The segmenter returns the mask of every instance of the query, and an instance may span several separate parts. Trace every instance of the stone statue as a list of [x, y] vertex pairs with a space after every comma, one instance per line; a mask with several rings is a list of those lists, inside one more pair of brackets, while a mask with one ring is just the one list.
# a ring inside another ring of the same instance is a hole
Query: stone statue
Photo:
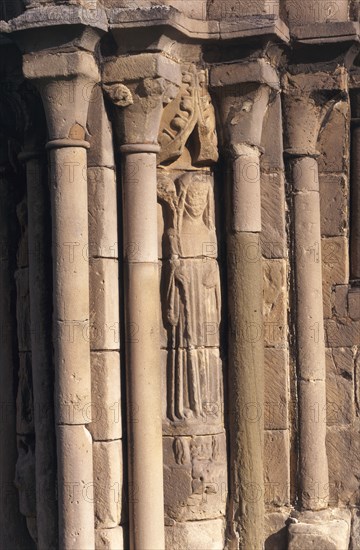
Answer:
[[158, 192], [159, 199], [168, 211], [167, 216], [171, 224], [166, 230], [167, 246], [170, 256], [163, 269], [162, 286], [167, 299], [163, 301], [163, 317], [168, 333], [168, 389], [167, 412], [168, 419], [172, 421], [190, 420], [206, 414], [206, 408], [209, 403], [220, 403], [220, 380], [219, 365], [213, 362], [212, 353], [213, 349], [219, 346], [219, 328], [221, 303], [219, 269], [216, 258], [217, 248], [214, 221], [214, 202], [211, 175], [205, 172], [186, 172], [173, 182], [170, 176], [160, 173]]

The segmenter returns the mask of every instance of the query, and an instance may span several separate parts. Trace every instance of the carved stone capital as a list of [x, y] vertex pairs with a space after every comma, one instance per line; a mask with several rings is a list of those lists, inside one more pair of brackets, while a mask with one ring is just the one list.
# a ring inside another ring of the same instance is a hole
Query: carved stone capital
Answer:
[[210, 81], [212, 87], [216, 93], [220, 117], [222, 125], [222, 138], [224, 146], [232, 151], [236, 146], [243, 143], [260, 148], [263, 121], [269, 102], [274, 94], [279, 92], [279, 79], [275, 69], [263, 59], [247, 63], [235, 63], [222, 65], [212, 69]]
[[222, 124], [222, 137], [224, 146], [232, 153], [236, 150], [237, 146], [244, 143], [254, 147], [260, 148], [264, 116], [269, 103], [271, 90], [267, 85], [255, 83], [250, 83], [239, 86], [229, 87], [222, 90], [219, 103], [219, 107]]
[[125, 57], [119, 57], [106, 63], [103, 73], [104, 90], [115, 106], [116, 129], [120, 144], [157, 143], [159, 128], [164, 106], [176, 97], [181, 81], [181, 70], [179, 64], [161, 54], [144, 53]]
[[333, 75], [322, 72], [292, 75], [286, 74], [283, 80], [283, 93], [284, 115], [287, 121], [285, 126], [284, 139], [285, 152], [290, 156], [310, 156], [316, 158], [319, 154], [316, 148], [320, 130], [325, 117], [337, 102], [347, 97], [348, 89], [346, 70], [341, 67]]
[[84, 140], [86, 133], [86, 123], [89, 104], [93, 87], [99, 80], [99, 73], [93, 55], [87, 52], [78, 51], [67, 53], [53, 53], [25, 54], [23, 61], [23, 71], [26, 78], [33, 81], [40, 93], [42, 98], [46, 116], [50, 140], [63, 139]]

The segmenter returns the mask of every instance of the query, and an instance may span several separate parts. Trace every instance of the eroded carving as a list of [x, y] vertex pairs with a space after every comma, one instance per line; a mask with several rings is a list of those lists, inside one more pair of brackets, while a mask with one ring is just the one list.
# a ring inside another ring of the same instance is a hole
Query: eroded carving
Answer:
[[117, 83], [112, 85], [106, 86], [108, 85], [103, 85], [104, 90], [116, 106], [125, 107], [129, 105], [133, 104], [134, 100], [133, 99], [132, 94], [128, 87], [121, 83]]
[[207, 72], [199, 71], [192, 65], [183, 67], [182, 76], [182, 83], [177, 96], [164, 110], [158, 141], [162, 148], [158, 158], [160, 164], [171, 162], [182, 156], [188, 140], [193, 133], [193, 140], [191, 150], [194, 165], [204, 165], [218, 161], [218, 156], [214, 109], [207, 88]]
[[193, 65], [183, 67], [181, 87], [175, 100], [164, 109], [159, 137], [161, 148], [158, 158], [159, 233], [161, 254], [161, 277], [163, 353], [163, 372], [166, 395], [163, 406], [165, 508], [167, 525], [194, 520], [216, 518], [225, 514], [227, 469], [222, 400], [223, 394], [220, 349], [221, 292], [215, 217], [213, 177], [209, 166], [218, 159], [214, 111], [207, 89], [207, 76], [205, 71], [197, 71]]
[[164, 473], [165, 483], [165, 507], [168, 520], [185, 521], [193, 519], [205, 519], [215, 517], [225, 513], [226, 495], [226, 447], [224, 434], [205, 436], [166, 438], [164, 443], [165, 463]]
[[217, 261], [217, 243], [214, 222], [214, 199], [211, 173], [201, 172], [191, 172], [183, 174], [174, 179], [168, 174], [160, 172], [158, 179], [158, 197], [163, 207], [166, 224], [163, 239], [163, 253], [166, 257], [162, 270], [163, 320], [168, 336], [167, 391], [167, 417], [170, 422], [198, 423], [199, 419], [207, 417], [209, 410], [217, 409], [216, 420], [220, 418], [221, 382], [219, 347], [219, 331], [221, 302], [219, 269]]

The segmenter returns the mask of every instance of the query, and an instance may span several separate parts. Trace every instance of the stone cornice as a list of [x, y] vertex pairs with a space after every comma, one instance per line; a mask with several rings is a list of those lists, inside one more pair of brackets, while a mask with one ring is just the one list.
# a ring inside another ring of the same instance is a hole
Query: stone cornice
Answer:
[[285, 42], [289, 42], [289, 34], [287, 26], [279, 17], [272, 15], [239, 17], [234, 21], [199, 20], [190, 18], [172, 7], [166, 6], [158, 6], [153, 8], [131, 9], [125, 9], [117, 8], [107, 11], [110, 29], [117, 32], [123, 29], [138, 29], [146, 27], [167, 27], [175, 29], [185, 37], [197, 40], [214, 40], [247, 39], [251, 37], [265, 37]]
[[74, 26], [79, 25], [103, 31], [111, 31], [117, 40], [125, 31], [142, 32], [144, 28], [150, 28], [156, 32], [175, 32], [179, 34], [179, 39], [191, 39], [199, 43], [206, 42], [221, 42], [231, 40], [241, 41], [254, 39], [265, 40], [271, 40], [284, 43], [298, 43], [304, 45], [325, 45], [329, 43], [350, 42], [359, 42], [360, 28], [359, 21], [332, 21], [324, 23], [313, 23], [287, 26], [285, 22], [276, 14], [245, 16], [240, 16], [233, 19], [215, 20], [195, 19], [188, 16], [171, 6], [158, 6], [135, 8], [108, 8], [98, 7], [93, 9], [82, 6], [68, 5], [49, 5], [25, 10], [22, 14], [6, 22], [0, 20], [0, 33], [7, 35], [23, 31], [60, 26]]
[[[30, 29], [39, 28], [68, 25], [81, 25], [90, 26], [97, 29], [108, 30], [108, 24], [106, 14], [103, 8], [89, 9], [81, 6], [67, 5], [50, 5], [52, 6], [34, 8], [27, 10], [17, 17], [9, 21], [4, 28], [0, 27], [0, 32], [13, 32], [22, 31]], [[1, 24], [5, 23], [2, 20]]]
[[114, 8], [105, 10], [102, 8], [90, 9], [80, 6], [52, 5], [47, 7], [35, 8], [26, 11], [17, 17], [6, 22], [0, 20], [0, 33], [7, 34], [34, 29], [46, 28], [59, 26], [80, 25], [104, 31], [111, 30], [116, 36], [129, 29], [134, 32], [141, 31], [147, 27], [154, 29], [161, 28], [161, 32], [172, 29], [178, 32], [180, 36], [201, 42], [206, 41], [241, 40], [252, 38], [268, 39], [288, 43], [290, 38], [287, 26], [279, 17], [272, 15], [240, 17], [233, 21], [200, 20], [191, 18], [183, 14], [173, 7], [165, 6], [159, 6], [148, 8], [134, 9]]

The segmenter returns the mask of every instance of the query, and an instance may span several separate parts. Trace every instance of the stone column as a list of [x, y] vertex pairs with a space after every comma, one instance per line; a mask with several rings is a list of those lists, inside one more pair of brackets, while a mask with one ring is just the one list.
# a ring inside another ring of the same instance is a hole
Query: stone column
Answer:
[[321, 123], [331, 104], [320, 95], [316, 95], [316, 80], [313, 75], [285, 78], [284, 106], [286, 119], [285, 134], [285, 149], [292, 188], [294, 215], [294, 243], [297, 316], [296, 317], [296, 334], [298, 361], [298, 371], [300, 452], [300, 465], [301, 502], [303, 508], [309, 510], [318, 510], [326, 507], [328, 499], [328, 468], [325, 444], [326, 430], [326, 422], [314, 422], [314, 407], [318, 405], [320, 412], [326, 409], [325, 376], [325, 351], [323, 309], [321, 250], [320, 205], [318, 168], [316, 159], [319, 155], [316, 148]]
[[51, 256], [49, 226], [50, 219], [47, 192], [46, 166], [44, 156], [45, 151], [30, 150], [28, 143], [25, 151], [19, 155], [19, 159], [26, 163], [28, 218], [30, 308], [31, 328], [31, 346], [35, 436], [36, 503], [38, 547], [42, 550], [57, 549], [57, 507], [55, 490], [56, 486], [56, 455], [54, 431], [53, 392], [53, 372], [51, 334], [51, 305], [48, 300], [51, 293], [51, 268], [48, 263]]
[[300, 151], [295, 152], [287, 149], [288, 165], [292, 175], [292, 187], [294, 218], [294, 242], [297, 315], [296, 320], [299, 385], [299, 406], [300, 452], [299, 472], [301, 483], [301, 501], [303, 508], [313, 510], [323, 509], [327, 506], [329, 489], [328, 466], [325, 442], [326, 438], [326, 424], [321, 413], [321, 421], [317, 421], [318, 411], [326, 411], [326, 379], [322, 281], [321, 235], [320, 228], [320, 204], [318, 170], [315, 152], [302, 155]]
[[[163, 475], [162, 463], [163, 459], [161, 425], [161, 384], [159, 330], [159, 288], [157, 259], [156, 154], [159, 148], [155, 145], [144, 146], [128, 145], [121, 148], [124, 163], [123, 176], [125, 273], [126, 302], [125, 309], [125, 324], [127, 344], [128, 383], [129, 446], [131, 475], [129, 499], [132, 506], [131, 526], [132, 548], [139, 549], [149, 547], [160, 550], [164, 545]], [[133, 181], [135, 170], [137, 182]], [[146, 187], [142, 186], [140, 182], [146, 182]]]
[[228, 257], [229, 370], [230, 492], [229, 524], [228, 534], [229, 548], [262, 549], [264, 542], [264, 483], [263, 460], [264, 404], [264, 345], [262, 304], [263, 298], [263, 281], [260, 240], [261, 224], [260, 177], [261, 138], [263, 122], [270, 96], [270, 86], [279, 86], [276, 71], [260, 59], [259, 61], [245, 65], [234, 64], [229, 71], [229, 66], [213, 68], [210, 80], [219, 97], [220, 120], [223, 125], [225, 150], [230, 156], [231, 189], [228, 199], [227, 253]]
[[87, 124], [90, 137], [90, 147], [88, 155], [89, 250], [90, 284], [90, 332], [92, 403], [92, 422], [89, 427], [93, 440], [94, 489], [95, 511], [95, 546], [97, 550], [117, 550], [124, 547], [123, 527], [120, 526], [126, 516], [125, 512], [123, 488], [124, 469], [123, 462], [123, 447], [122, 412], [125, 401], [121, 391], [120, 320], [118, 244], [118, 227], [119, 223], [116, 177], [113, 142], [111, 127], [104, 104], [103, 92], [100, 86], [96, 86], [91, 97]]
[[89, 266], [87, 257], [88, 235], [87, 170], [86, 150], [89, 146], [85, 136], [89, 92], [98, 78], [98, 72], [93, 56], [89, 53], [78, 51], [54, 55], [45, 53], [25, 55], [23, 67], [25, 77], [34, 81], [42, 96], [47, 120], [49, 139], [47, 146], [49, 153], [51, 176], [51, 192], [53, 259], [53, 324], [55, 355], [55, 418], [57, 430], [59, 527], [59, 546], [67, 550], [94, 549], [94, 529], [92, 438], [86, 426], [91, 420], [89, 409], [91, 394], [90, 348], [88, 335], [89, 319]]
[[[317, 158], [319, 154], [316, 148], [321, 126], [326, 115], [346, 88], [345, 76], [341, 69], [335, 75], [313, 74], [287, 76], [284, 81], [285, 153], [287, 160], [288, 176], [291, 185], [294, 220], [293, 233], [296, 315], [296, 330], [299, 424], [299, 458], [300, 504], [305, 513], [300, 519], [300, 524], [292, 524], [289, 529], [289, 548], [294, 549], [306, 544], [306, 536], [316, 532], [316, 526], [311, 525], [313, 518], [322, 518], [327, 524], [328, 533], [337, 522], [331, 523], [326, 515], [329, 495], [329, 481], [326, 445], [326, 379], [321, 245], [321, 225], [319, 183]], [[348, 528], [344, 521], [344, 529]]]
[[33, 548], [33, 544], [26, 527], [25, 519], [19, 511], [19, 495], [14, 483], [17, 458], [16, 427], [16, 330], [15, 307], [15, 288], [14, 273], [16, 261], [16, 252], [14, 248], [15, 236], [14, 226], [16, 218], [15, 203], [12, 194], [12, 186], [16, 184], [11, 181], [11, 169], [8, 160], [8, 145], [7, 140], [1, 135], [0, 140], [0, 336], [0, 405], [1, 409], [0, 418], [0, 505], [2, 512], [0, 516], [0, 548]]
[[122, 190], [123, 195], [125, 306], [126, 359], [127, 373], [127, 407], [129, 470], [130, 535], [130, 548], [137, 550], [147, 549], [164, 550], [163, 456], [162, 443], [160, 346], [159, 337], [159, 279], [158, 270], [156, 154], [160, 151], [157, 141], [163, 105], [174, 95], [174, 84], [180, 84], [181, 74], [177, 64], [159, 54], [145, 53], [108, 62], [104, 70], [105, 89], [115, 105], [126, 108], [121, 112], [116, 111], [117, 129], [123, 166]]

